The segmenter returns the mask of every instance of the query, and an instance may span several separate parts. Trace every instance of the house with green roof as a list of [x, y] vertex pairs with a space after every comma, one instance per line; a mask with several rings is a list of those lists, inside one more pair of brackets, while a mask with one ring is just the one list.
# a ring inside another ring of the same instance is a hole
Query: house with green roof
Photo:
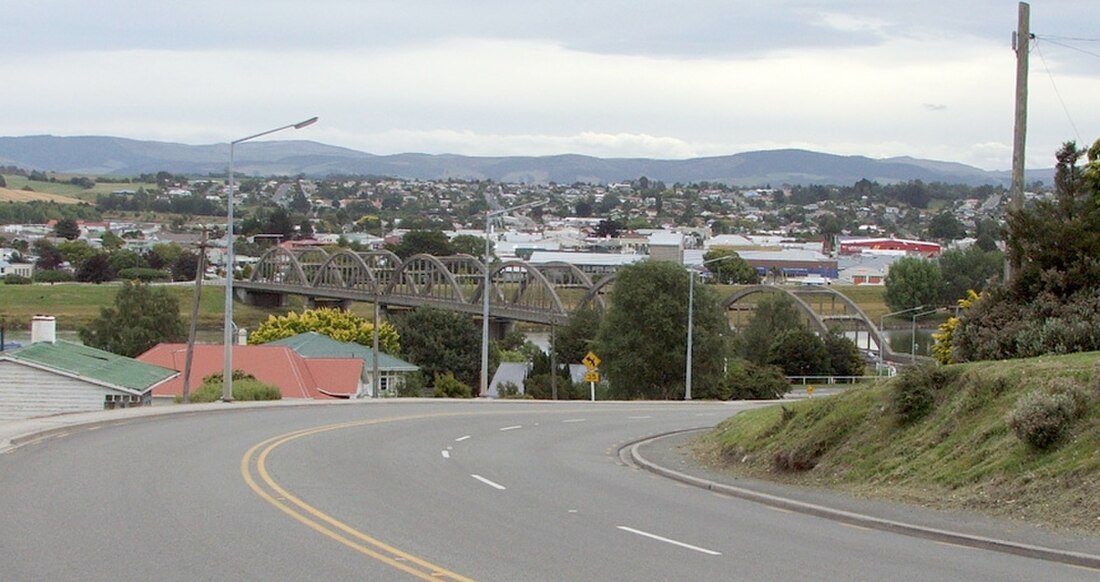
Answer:
[[61, 340], [51, 341], [35, 341], [27, 346], [13, 350], [0, 351], [0, 420], [12, 420], [57, 414], [149, 405], [154, 387], [176, 376], [178, 372], [80, 344]]
[[[340, 342], [325, 335], [314, 332], [307, 332], [270, 342], [264, 345], [286, 346], [306, 359], [327, 358], [325, 359], [352, 358], [362, 360], [363, 364], [361, 376], [362, 384], [367, 393], [358, 396], [370, 396], [373, 389], [374, 353], [372, 348], [353, 342]], [[394, 356], [378, 351], [378, 362], [380, 396], [394, 396], [397, 392], [397, 388], [404, 384], [409, 375], [419, 372], [419, 367]]]

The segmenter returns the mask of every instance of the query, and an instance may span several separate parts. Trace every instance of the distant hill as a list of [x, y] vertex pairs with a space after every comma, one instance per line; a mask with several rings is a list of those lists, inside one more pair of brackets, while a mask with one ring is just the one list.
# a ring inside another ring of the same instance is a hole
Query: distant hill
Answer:
[[[537, 183], [608, 183], [635, 179], [642, 176], [668, 183], [709, 181], [745, 186], [792, 184], [850, 185], [864, 178], [882, 183], [916, 180], [974, 185], [1009, 185], [1009, 171], [990, 172], [962, 164], [901, 157], [885, 159], [839, 155], [792, 149], [748, 152], [730, 155], [679, 160], [635, 158], [600, 158], [578, 155], [484, 157], [418, 154], [377, 155], [314, 142], [294, 140], [257, 142], [238, 145], [235, 151], [235, 170], [242, 175], [304, 174], [316, 178], [334, 174], [373, 175], [421, 179], [490, 179], [495, 181]], [[133, 176], [161, 171], [191, 175], [225, 174], [228, 166], [228, 144], [192, 145], [96, 136], [68, 137], [44, 136], [0, 137], [0, 165], [16, 165], [24, 168], [88, 175], [110, 175]], [[1050, 182], [1053, 170], [1028, 171], [1028, 180]]]

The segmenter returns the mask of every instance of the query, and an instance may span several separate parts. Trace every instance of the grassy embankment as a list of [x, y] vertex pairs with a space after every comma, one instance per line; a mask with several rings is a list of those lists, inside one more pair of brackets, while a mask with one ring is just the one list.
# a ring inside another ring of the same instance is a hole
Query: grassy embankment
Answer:
[[[1100, 352], [949, 366], [942, 369], [951, 380], [935, 393], [934, 407], [923, 418], [907, 423], [900, 420], [890, 395], [896, 380], [854, 388], [843, 395], [779, 405], [738, 414], [696, 441], [696, 455], [705, 462], [741, 475], [790, 483], [828, 487], [861, 496], [885, 498], [945, 509], [964, 509], [1092, 534], [1100, 533], [1100, 381]], [[1052, 378], [1071, 378], [1091, 394], [1091, 403], [1082, 418], [1074, 421], [1069, 434], [1053, 449], [1038, 451], [1019, 441], [1005, 419], [1022, 395], [1050, 384]]]

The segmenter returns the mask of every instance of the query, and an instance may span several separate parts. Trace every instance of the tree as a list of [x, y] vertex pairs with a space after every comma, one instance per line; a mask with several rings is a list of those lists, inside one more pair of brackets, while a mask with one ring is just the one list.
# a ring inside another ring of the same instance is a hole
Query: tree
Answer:
[[119, 236], [110, 231], [106, 231], [101, 237], [101, 247], [107, 250], [112, 251], [120, 249], [124, 245], [125, 241]]
[[824, 343], [817, 335], [802, 326], [782, 332], [773, 339], [768, 348], [768, 364], [777, 366], [783, 369], [787, 376], [796, 376], [827, 375], [830, 371], [829, 366], [829, 356]]
[[415, 230], [405, 233], [400, 242], [389, 248], [403, 260], [416, 254], [428, 254], [438, 256], [447, 256], [455, 254], [455, 249], [445, 234], [438, 230]]
[[[625, 267], [618, 272], [610, 297], [610, 306], [600, 326], [596, 341], [596, 351], [603, 360], [602, 369], [608, 378], [612, 397], [628, 399], [636, 398], [661, 399], [683, 398], [685, 387], [688, 275], [682, 267], [671, 262], [645, 261]], [[698, 286], [695, 291], [694, 310], [694, 331], [693, 384], [703, 393], [720, 381], [725, 349], [724, 333], [728, 327], [715, 293], [706, 286]]]
[[197, 253], [188, 250], [181, 253], [172, 264], [171, 271], [173, 281], [194, 281], [198, 275], [198, 269], [199, 257]]
[[[485, 252], [485, 238], [480, 236], [464, 234], [454, 237], [450, 242], [453, 250], [453, 254], [465, 254], [481, 258]], [[492, 255], [493, 249], [495, 245], [490, 240], [490, 258]]]
[[574, 210], [577, 217], [588, 217], [592, 216], [593, 208], [594, 204], [592, 199], [588, 197], [577, 200]]
[[603, 314], [600, 310], [585, 306], [572, 311], [565, 325], [557, 328], [554, 332], [552, 349], [556, 352], [557, 361], [559, 365], [579, 363], [586, 354], [594, 349], [594, 343], [600, 327]]
[[178, 258], [183, 251], [183, 247], [176, 243], [159, 243], [152, 246], [152, 247], [145, 257], [150, 267], [156, 269], [169, 268]]
[[7, 184], [5, 179], [3, 175], [0, 175], [0, 188], [6, 188]]
[[56, 246], [64, 260], [74, 267], [78, 269], [83, 262], [89, 258], [101, 252], [87, 242], [82, 240], [63, 240]]
[[81, 262], [76, 273], [76, 280], [80, 282], [100, 283], [112, 280], [115, 275], [110, 266], [108, 255], [101, 252], [88, 257]]
[[57, 247], [47, 239], [43, 238], [35, 241], [33, 245], [34, 253], [38, 258], [36, 264], [37, 269], [49, 271], [58, 269], [61, 265], [65, 261]]
[[63, 218], [56, 223], [54, 229], [54, 234], [59, 237], [69, 240], [74, 240], [80, 237], [80, 228], [75, 219], [69, 218]]
[[136, 357], [161, 342], [178, 342], [184, 338], [184, 327], [180, 317], [178, 299], [162, 287], [153, 287], [140, 283], [124, 282], [115, 297], [114, 306], [100, 309], [100, 315], [87, 326], [79, 330], [80, 339], [87, 345], [129, 357]]
[[966, 227], [956, 218], [952, 212], [945, 210], [937, 214], [930, 220], [927, 231], [928, 236], [934, 240], [947, 241], [957, 240], [966, 236]]
[[[725, 284], [756, 284], [760, 282], [760, 277], [755, 268], [739, 256], [737, 252], [730, 249], [715, 248], [709, 251], [703, 257], [704, 261], [716, 261], [706, 266], [707, 269], [714, 273], [718, 282]], [[727, 256], [732, 256], [733, 258], [719, 261], [715, 260]]]
[[[450, 371], [460, 382], [474, 386], [479, 384], [481, 348], [481, 331], [468, 315], [427, 307], [423, 307], [394, 320], [401, 339], [403, 355], [410, 361], [420, 366], [423, 373], [430, 378]], [[490, 361], [490, 370], [494, 367]]]
[[116, 274], [126, 269], [141, 268], [149, 267], [146, 261], [140, 254], [135, 251], [126, 249], [121, 249], [110, 253], [108, 261], [111, 268]]
[[864, 359], [858, 348], [852, 340], [837, 333], [832, 333], [821, 338], [827, 355], [827, 366], [829, 374], [839, 376], [861, 376], [865, 370]]
[[[315, 332], [329, 337], [336, 341], [356, 343], [369, 347], [373, 345], [373, 323], [348, 311], [335, 308], [306, 309], [301, 313], [291, 312], [283, 316], [272, 315], [253, 332], [249, 335], [248, 342], [253, 345], [262, 344], [308, 332]], [[385, 353], [395, 355], [401, 352], [400, 337], [395, 326], [387, 322], [379, 322], [379, 349]]]
[[966, 297], [969, 290], [980, 292], [985, 289], [989, 281], [1003, 272], [1004, 262], [1004, 254], [997, 250], [985, 252], [975, 244], [964, 250], [954, 249], [944, 251], [939, 259], [943, 283], [940, 304], [950, 305], [958, 300]]
[[615, 238], [619, 236], [622, 226], [618, 221], [606, 219], [599, 222], [593, 232], [593, 236], [604, 238]]
[[753, 316], [735, 339], [736, 352], [743, 358], [757, 365], [767, 365], [769, 356], [769, 348], [773, 338], [785, 331], [803, 327], [802, 318], [791, 299], [785, 295], [774, 294], [759, 301], [753, 311]]
[[891, 311], [898, 311], [923, 306], [939, 306], [942, 289], [942, 275], [939, 267], [936, 263], [920, 258], [905, 256], [892, 264], [886, 277], [884, 299]]

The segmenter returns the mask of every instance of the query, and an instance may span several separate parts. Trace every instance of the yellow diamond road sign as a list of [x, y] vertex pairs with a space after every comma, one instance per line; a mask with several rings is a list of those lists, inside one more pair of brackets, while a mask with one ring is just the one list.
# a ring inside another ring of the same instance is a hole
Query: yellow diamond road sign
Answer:
[[589, 370], [594, 369], [598, 367], [602, 360], [593, 352], [590, 351], [581, 361]]
[[584, 375], [584, 381], [589, 382], [600, 382], [600, 376], [599, 372], [589, 371]]

